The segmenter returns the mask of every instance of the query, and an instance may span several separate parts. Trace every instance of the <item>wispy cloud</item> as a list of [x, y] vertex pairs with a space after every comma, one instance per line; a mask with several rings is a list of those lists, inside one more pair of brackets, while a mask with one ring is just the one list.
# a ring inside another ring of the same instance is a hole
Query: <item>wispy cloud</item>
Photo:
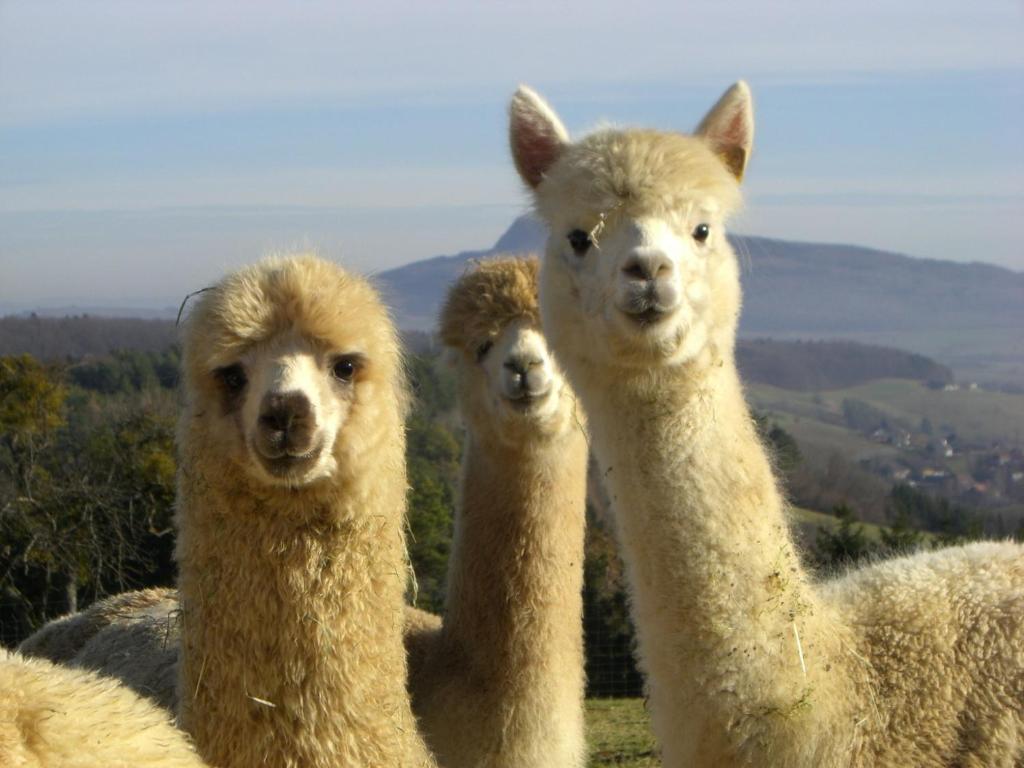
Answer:
[[968, 4], [954, 0], [874, 0], [839, 4], [802, 0], [781, 4], [660, 1], [623, 6], [620, 2], [590, 1], [492, 3], [340, 2], [310, 0], [300, 3], [186, 0], [91, 0], [87, 3], [9, 0], [0, 6], [0, 118], [6, 122], [50, 120], [74, 115], [143, 114], [275, 105], [286, 106], [402, 98], [458, 98], [460, 93], [525, 80], [560, 89], [655, 81], [687, 83], [760, 75], [786, 80], [826, 79], [858, 73], [1014, 68], [1024, 67], [1022, 10], [1013, 0]]

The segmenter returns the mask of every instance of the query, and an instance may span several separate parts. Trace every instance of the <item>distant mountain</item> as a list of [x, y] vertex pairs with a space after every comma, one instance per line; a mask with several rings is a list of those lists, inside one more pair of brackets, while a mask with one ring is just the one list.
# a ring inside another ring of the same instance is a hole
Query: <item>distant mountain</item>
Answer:
[[[736, 351], [742, 377], [747, 381], [795, 391], [816, 392], [846, 388], [878, 379], [905, 379], [942, 384], [953, 380], [949, 369], [923, 356], [898, 350], [846, 341], [782, 341], [767, 339], [741, 339]], [[85, 316], [54, 318], [34, 315], [0, 317], [0, 356], [28, 354], [49, 362], [67, 362], [104, 357], [120, 350], [161, 354], [178, 339], [174, 320]], [[403, 345], [411, 354], [431, 354], [437, 351], [437, 343], [432, 333], [407, 329], [403, 334]]]
[[[741, 263], [744, 295], [740, 334], [747, 338], [850, 340], [905, 350], [928, 356], [952, 368], [958, 378], [1019, 388], [1024, 381], [1024, 273], [982, 263], [961, 263], [915, 258], [883, 251], [845, 245], [807, 243], [741, 236], [731, 238]], [[469, 261], [501, 253], [541, 252], [546, 238], [546, 228], [534, 216], [518, 217], [492, 247], [422, 260], [378, 274], [376, 280], [396, 314], [399, 327], [411, 331], [431, 331], [448, 285], [465, 270]], [[177, 307], [155, 310], [67, 307], [66, 311], [40, 310], [38, 315], [89, 315], [175, 318]], [[127, 329], [87, 324], [89, 340], [77, 338], [74, 351], [99, 353], [108, 339], [132, 336]], [[8, 326], [2, 335], [9, 340], [27, 331], [28, 325]], [[766, 363], [771, 354], [762, 349], [761, 362]], [[792, 375], [806, 382], [806, 371]]]
[[[982, 263], [961, 263], [917, 258], [856, 246], [806, 243], [743, 236], [731, 238], [742, 265], [744, 295], [741, 334], [793, 339], [843, 338], [905, 349], [937, 358], [965, 377], [1008, 381], [1024, 379], [1024, 273]], [[432, 329], [445, 290], [471, 260], [505, 252], [540, 252], [547, 236], [544, 226], [531, 215], [518, 218], [492, 248], [433, 258], [382, 273], [377, 277], [396, 311], [401, 328]]]

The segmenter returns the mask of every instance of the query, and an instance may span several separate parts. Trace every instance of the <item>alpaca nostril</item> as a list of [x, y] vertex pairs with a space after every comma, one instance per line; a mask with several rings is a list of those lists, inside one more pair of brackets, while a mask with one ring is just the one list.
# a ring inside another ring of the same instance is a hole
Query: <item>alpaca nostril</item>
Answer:
[[288, 392], [290, 393], [269, 394], [264, 397], [258, 421], [261, 428], [266, 431], [288, 433], [307, 420], [311, 412], [311, 406], [307, 397], [302, 392]]
[[622, 268], [623, 275], [632, 280], [652, 281], [657, 279], [666, 277], [671, 273], [672, 267], [671, 260], [664, 254], [660, 252], [650, 252], [639, 254], [633, 254]]
[[512, 373], [513, 377], [522, 376], [526, 371], [525, 367], [519, 359], [510, 359], [503, 363], [504, 368]]
[[632, 262], [625, 266], [622, 271], [629, 278], [637, 280], [647, 280], [649, 277], [641, 265], [637, 262]]
[[526, 375], [534, 368], [542, 364], [542, 360], [536, 357], [514, 357], [509, 359], [502, 365], [505, 369], [510, 371], [515, 376], [521, 377]]

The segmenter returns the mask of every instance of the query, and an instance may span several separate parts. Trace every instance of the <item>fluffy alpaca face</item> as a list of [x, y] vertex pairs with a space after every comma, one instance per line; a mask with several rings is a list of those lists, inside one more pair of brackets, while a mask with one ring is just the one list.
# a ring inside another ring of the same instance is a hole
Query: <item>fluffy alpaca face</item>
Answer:
[[465, 355], [457, 362], [462, 388], [464, 410], [477, 420], [484, 420], [497, 430], [519, 423], [541, 425], [554, 418], [557, 413], [564, 383], [538, 327], [528, 319], [518, 319], [506, 326], [493, 338], [481, 339], [471, 360]]
[[644, 131], [603, 130], [573, 144], [552, 110], [533, 92], [520, 88], [511, 105], [511, 142], [516, 166], [533, 191], [538, 211], [551, 231], [541, 279], [541, 301], [545, 330], [562, 359], [585, 359], [594, 364], [633, 367], [678, 364], [693, 360], [713, 342], [730, 343], [739, 307], [738, 268], [724, 231], [724, 219], [738, 203], [738, 180], [751, 144], [752, 124], [749, 95], [744, 86], [734, 86], [710, 112], [695, 136]]
[[732, 330], [738, 304], [736, 260], [729, 248], [713, 201], [701, 201], [669, 213], [622, 216], [595, 238], [587, 234], [585, 216], [553, 220], [541, 286], [544, 322], [558, 349], [571, 350], [571, 354], [597, 363], [628, 367], [683, 363], [693, 359], [704, 349], [714, 334]]
[[186, 381], [192, 420], [189, 427], [203, 430], [192, 442], [245, 473], [251, 482], [268, 487], [302, 488], [332, 477], [354, 463], [365, 443], [396, 420], [382, 417], [402, 408], [397, 398], [397, 354], [392, 327], [374, 292], [366, 283], [319, 259], [271, 260], [229, 277], [196, 307], [185, 341]]
[[563, 378], [540, 331], [537, 298], [538, 263], [536, 259], [500, 258], [480, 263], [452, 286], [441, 314], [441, 335], [456, 366], [462, 411], [474, 429], [508, 440], [519, 440], [531, 433], [546, 434], [560, 424], [567, 394]]
[[250, 349], [240, 350], [236, 361], [211, 371], [221, 391], [221, 408], [224, 417], [231, 420], [243, 464], [254, 477], [263, 483], [300, 486], [332, 475], [337, 468], [333, 447], [351, 409], [359, 369], [366, 355], [359, 349], [330, 349], [296, 332], [287, 332]]

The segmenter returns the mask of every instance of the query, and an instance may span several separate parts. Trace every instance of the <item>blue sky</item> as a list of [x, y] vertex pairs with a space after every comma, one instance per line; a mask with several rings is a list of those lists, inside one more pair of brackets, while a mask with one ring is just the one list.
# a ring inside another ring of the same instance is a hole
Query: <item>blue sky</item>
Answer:
[[755, 151], [747, 182], [747, 208], [734, 223], [734, 231], [797, 239], [855, 243], [937, 258], [987, 261], [1024, 270], [1020, 230], [1024, 209], [1024, 9], [1019, 2], [821, 2], [482, 3], [209, 2], [0, 0], [0, 308], [59, 302], [160, 306], [267, 251], [310, 246], [368, 272], [428, 256], [489, 245], [528, 204], [506, 154], [505, 105], [517, 82], [528, 82], [549, 98], [573, 132], [605, 121], [689, 130], [728, 83], [742, 76], [752, 83], [758, 112]]

